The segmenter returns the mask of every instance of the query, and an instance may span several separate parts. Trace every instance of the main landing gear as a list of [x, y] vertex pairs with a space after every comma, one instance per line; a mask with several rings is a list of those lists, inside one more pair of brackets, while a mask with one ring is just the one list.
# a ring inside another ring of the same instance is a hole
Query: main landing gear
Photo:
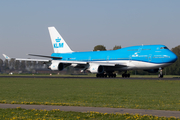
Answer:
[[125, 78], [129, 78], [130, 76], [130, 74], [122, 74], [122, 77]]
[[129, 78], [130, 76], [129, 72], [128, 75], [126, 70], [122, 75], [123, 78]]
[[107, 78], [107, 74], [101, 73], [103, 74], [98, 74], [100, 73], [96, 74], [96, 77], [99, 78]]
[[116, 76], [116, 74], [111, 73], [105, 74], [107, 73], [98, 74], [100, 73], [96, 74], [96, 77], [99, 78], [107, 78], [107, 77], [111, 78], [115, 78]]

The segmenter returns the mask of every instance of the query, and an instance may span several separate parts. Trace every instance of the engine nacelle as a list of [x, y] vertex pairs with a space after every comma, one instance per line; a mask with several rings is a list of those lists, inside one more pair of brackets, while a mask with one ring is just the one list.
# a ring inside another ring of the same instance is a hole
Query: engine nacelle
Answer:
[[143, 70], [148, 72], [151, 73], [156, 73], [160, 70], [158, 69], [151, 69], [147, 70]]
[[103, 73], [104, 71], [104, 67], [99, 65], [92, 65], [89, 67], [89, 71], [92, 73]]
[[53, 63], [48, 67], [52, 70], [59, 70], [60, 71], [64, 69], [64, 64], [62, 63], [56, 62], [54, 63]]

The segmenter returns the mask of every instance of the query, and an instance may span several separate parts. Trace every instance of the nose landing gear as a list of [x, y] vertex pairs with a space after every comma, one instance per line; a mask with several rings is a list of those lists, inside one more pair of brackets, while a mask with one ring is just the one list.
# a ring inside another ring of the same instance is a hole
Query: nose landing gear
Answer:
[[162, 68], [159, 68], [159, 78], [163, 78]]

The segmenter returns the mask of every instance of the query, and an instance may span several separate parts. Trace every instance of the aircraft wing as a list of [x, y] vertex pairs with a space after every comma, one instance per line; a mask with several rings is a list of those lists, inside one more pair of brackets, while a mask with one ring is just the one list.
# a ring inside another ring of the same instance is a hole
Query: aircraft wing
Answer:
[[[90, 62], [88, 61], [72, 61], [58, 60], [52, 60], [38, 59], [32, 59], [28, 58], [30, 59], [18, 58], [13, 58], [13, 59], [21, 61], [39, 61], [44, 62], [57, 61], [61, 63], [68, 64], [78, 64], [82, 65], [91, 64], [97, 64], [103, 66], [123, 66], [121, 67], [125, 66], [124, 67], [128, 65], [124, 62], [115, 63], [111, 62], [101, 62], [93, 61], [95, 62], [91, 61]], [[55, 57], [40, 55], [29, 54], [29, 55], [34, 56], [42, 57], [51, 58], [58, 59], [62, 59], [62, 57]], [[11, 58], [4, 54], [3, 55], [5, 58], [6, 59], [10, 60]]]
[[28, 59], [18, 58], [14, 58], [15, 60], [22, 61], [35, 61], [46, 62], [50, 62], [52, 60], [48, 60], [38, 59]]
[[11, 58], [4, 54], [2, 55], [6, 58], [5, 59], [11, 60], [9, 59], [14, 59], [20, 61], [37, 61], [46, 62], [50, 62], [51, 60], [37, 59], [31, 59], [17, 58]]
[[56, 59], [62, 59], [62, 57], [55, 57], [51, 56], [39, 55], [31, 54], [27, 54], [31, 56], [43, 57]]

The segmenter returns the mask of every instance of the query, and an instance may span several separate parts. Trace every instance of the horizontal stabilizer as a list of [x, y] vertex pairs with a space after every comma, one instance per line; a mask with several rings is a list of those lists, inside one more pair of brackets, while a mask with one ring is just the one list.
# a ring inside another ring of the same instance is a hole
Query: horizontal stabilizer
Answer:
[[3, 55], [5, 58], [6, 59], [10, 60], [11, 58], [4, 54]]

